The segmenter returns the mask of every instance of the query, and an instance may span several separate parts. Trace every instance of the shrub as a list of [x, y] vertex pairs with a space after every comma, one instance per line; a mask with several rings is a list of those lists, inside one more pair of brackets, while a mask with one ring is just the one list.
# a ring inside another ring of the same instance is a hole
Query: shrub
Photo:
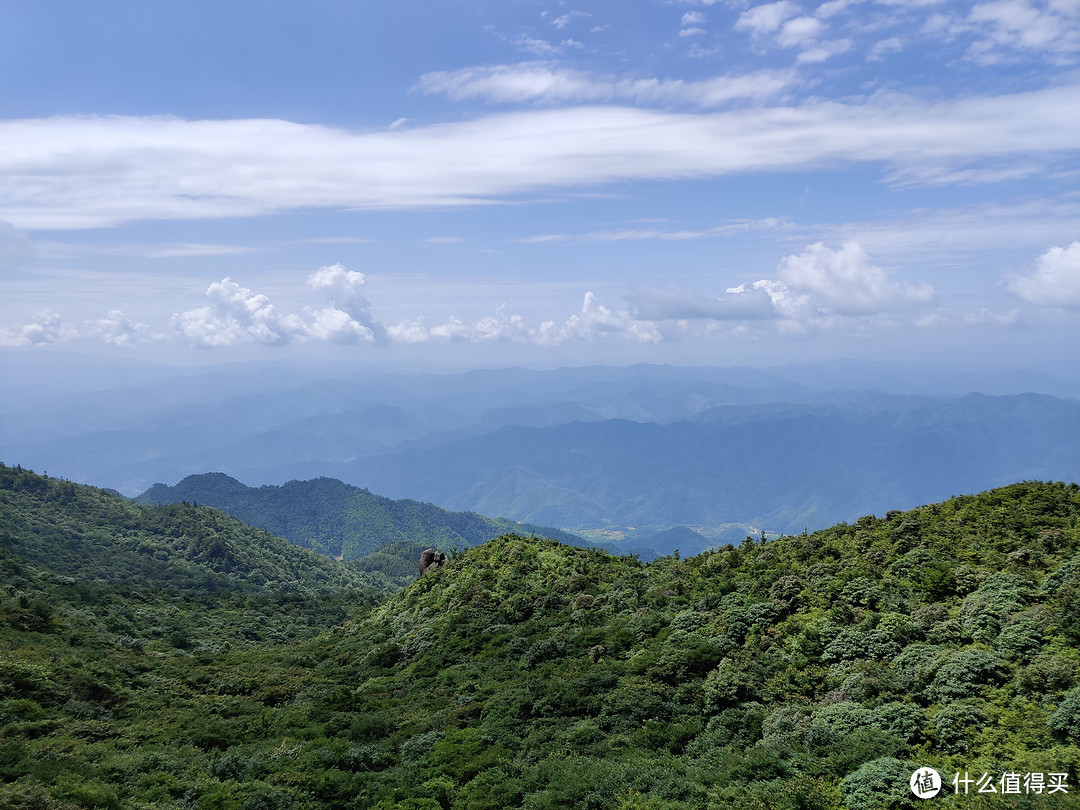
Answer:
[[1051, 729], [1064, 739], [1075, 744], [1080, 744], [1080, 687], [1070, 690], [1052, 715], [1048, 723]]
[[972, 737], [985, 726], [987, 719], [985, 712], [977, 706], [969, 703], [950, 703], [937, 712], [930, 721], [942, 748], [953, 753], [960, 754], [965, 753], [969, 750]]
[[915, 796], [910, 792], [909, 783], [910, 776], [918, 768], [915, 764], [902, 761], [893, 757], [882, 757], [865, 763], [842, 780], [840, 787], [848, 806], [862, 810], [895, 810], [899, 808], [913, 808], [917, 806]]
[[960, 621], [966, 633], [977, 641], [990, 642], [998, 635], [1010, 615], [1023, 609], [1025, 602], [1032, 594], [1032, 588], [1026, 580], [1014, 574], [998, 573], [989, 577], [979, 588], [964, 599], [960, 612]]
[[970, 696], [976, 687], [981, 685], [1001, 682], [1005, 677], [1006, 669], [1004, 662], [995, 654], [974, 648], [964, 648], [947, 658], [937, 670], [928, 691], [933, 698], [941, 700], [955, 699]]

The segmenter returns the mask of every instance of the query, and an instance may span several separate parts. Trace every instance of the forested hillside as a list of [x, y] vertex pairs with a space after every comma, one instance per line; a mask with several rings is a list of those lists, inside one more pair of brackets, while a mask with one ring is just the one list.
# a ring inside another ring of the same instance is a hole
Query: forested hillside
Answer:
[[[4, 626], [0, 633], [0, 808], [48, 807], [353, 808], [773, 808], [791, 810], [919, 806], [906, 781], [917, 765], [938, 768], [947, 785], [935, 802], [948, 807], [1076, 807], [1080, 782], [1080, 486], [1025, 483], [808, 534], [755, 541], [690, 558], [665, 557], [649, 564], [543, 540], [506, 536], [467, 551], [371, 610], [311, 638], [247, 640], [235, 632], [228, 596], [210, 596], [218, 643], [171, 644], [166, 635], [139, 630], [147, 611], [164, 619], [176, 595], [157, 589], [127, 593], [60, 576], [18, 550], [33, 545], [34, 524], [4, 525]], [[992, 775], [1063, 774], [1068, 793], [952, 795], [954, 772]], [[48, 482], [43, 498], [54, 510], [58, 547], [79, 545], [64, 523], [63, 482]], [[209, 510], [174, 506], [180, 516]], [[298, 603], [294, 619], [312, 610]]]
[[250, 487], [220, 472], [188, 476], [173, 487], [157, 484], [136, 498], [136, 503], [163, 504], [188, 501], [216, 507], [252, 526], [263, 528], [306, 548], [348, 560], [362, 560], [366, 567], [386, 567], [397, 575], [415, 575], [418, 552], [429, 546], [449, 549], [476, 546], [508, 532], [535, 534], [575, 545], [586, 545], [583, 539], [555, 528], [524, 524], [501, 518], [490, 518], [471, 512], [453, 512], [413, 500], [392, 500], [330, 478], [289, 482], [281, 486]]

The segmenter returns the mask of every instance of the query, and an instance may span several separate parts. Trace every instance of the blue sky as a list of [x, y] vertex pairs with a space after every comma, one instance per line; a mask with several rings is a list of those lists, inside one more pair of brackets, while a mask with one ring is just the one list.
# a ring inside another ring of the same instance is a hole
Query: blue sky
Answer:
[[181, 364], [293, 357], [418, 367], [656, 361], [734, 365], [855, 357], [1080, 368], [1080, 3], [1075, 0], [744, 2], [423, 2], [409, 5], [344, 2], [0, 2], [0, 347], [9, 352], [81, 352]]

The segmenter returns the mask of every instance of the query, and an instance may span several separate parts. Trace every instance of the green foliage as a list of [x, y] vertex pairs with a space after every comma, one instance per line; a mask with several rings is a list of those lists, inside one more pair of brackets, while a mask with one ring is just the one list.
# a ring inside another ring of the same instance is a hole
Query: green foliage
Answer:
[[[360, 588], [360, 573], [248, 529], [204, 506], [141, 507], [103, 493], [0, 467], [4, 508], [0, 522], [0, 807], [443, 808], [563, 808], [848, 810], [918, 806], [907, 785], [916, 763], [951, 772], [1067, 771], [1076, 787], [1080, 760], [1080, 656], [1069, 617], [1080, 561], [1080, 487], [1027, 483], [805, 535], [751, 542], [686, 559], [665, 556], [651, 563], [509, 534], [472, 548], [382, 602]], [[1067, 806], [1056, 797], [1038, 797], [1046, 807]]]
[[904, 762], [893, 757], [882, 757], [862, 764], [842, 781], [841, 790], [849, 807], [876, 810], [917, 807], [918, 799], [909, 791], [908, 780], [912, 773], [918, 766], [910, 762]]
[[1049, 726], [1063, 738], [1075, 744], [1080, 744], [1080, 688], [1075, 688], [1068, 692], [1049, 720]]

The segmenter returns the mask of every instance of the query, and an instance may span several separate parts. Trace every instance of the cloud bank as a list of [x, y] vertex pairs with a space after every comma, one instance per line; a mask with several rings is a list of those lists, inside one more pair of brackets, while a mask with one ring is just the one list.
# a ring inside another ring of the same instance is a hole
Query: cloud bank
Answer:
[[[625, 308], [604, 303], [593, 291], [585, 291], [580, 308], [566, 317], [531, 323], [503, 305], [492, 314], [467, 321], [454, 316], [433, 325], [423, 315], [385, 327], [372, 314], [364, 275], [337, 264], [322, 267], [307, 276], [306, 285], [326, 298], [329, 306], [288, 311], [277, 308], [268, 295], [253, 291], [228, 277], [210, 284], [206, 292], [207, 303], [172, 315], [170, 336], [113, 309], [105, 318], [87, 321], [80, 327], [66, 323], [58, 313], [46, 310], [18, 328], [0, 328], [0, 347], [23, 348], [77, 341], [100, 341], [119, 348], [164, 340], [206, 349], [251, 344], [278, 346], [313, 341], [350, 345], [384, 346], [435, 343], [523, 343], [552, 347], [569, 343], [613, 340], [642, 344], [720, 335], [716, 326], [729, 322], [740, 332], [752, 327], [787, 334], [832, 331], [857, 333], [902, 322], [922, 327], [964, 324], [1010, 326], [1020, 322], [1019, 311], [995, 316], [987, 310], [949, 315], [937, 304], [935, 291], [929, 283], [907, 283], [891, 278], [857, 241], [849, 241], [834, 249], [818, 242], [780, 260], [774, 276], [725, 288], [722, 294], [711, 295], [670, 285], [662, 289], [642, 288], [627, 294]], [[1054, 309], [1080, 308], [1080, 241], [1065, 247], [1053, 247], [1039, 257], [1032, 272], [1007, 279], [1009, 291], [1033, 304]]]
[[277, 120], [187, 121], [173, 118], [67, 117], [0, 122], [0, 217], [20, 228], [100, 228], [137, 220], [256, 216], [308, 207], [383, 208], [490, 203], [538, 190], [602, 184], [616, 181], [714, 177], [732, 173], [765, 172], [872, 163], [920, 183], [920, 171], [932, 169], [937, 182], [950, 182], [947, 171], [978, 168], [988, 161], [1025, 159], [1034, 166], [1080, 150], [1076, 110], [1080, 108], [1080, 86], [1062, 86], [1039, 91], [932, 103], [896, 96], [873, 97], [862, 104], [814, 101], [800, 105], [682, 114], [609, 106], [515, 112], [465, 122], [370, 132], [357, 132]]

